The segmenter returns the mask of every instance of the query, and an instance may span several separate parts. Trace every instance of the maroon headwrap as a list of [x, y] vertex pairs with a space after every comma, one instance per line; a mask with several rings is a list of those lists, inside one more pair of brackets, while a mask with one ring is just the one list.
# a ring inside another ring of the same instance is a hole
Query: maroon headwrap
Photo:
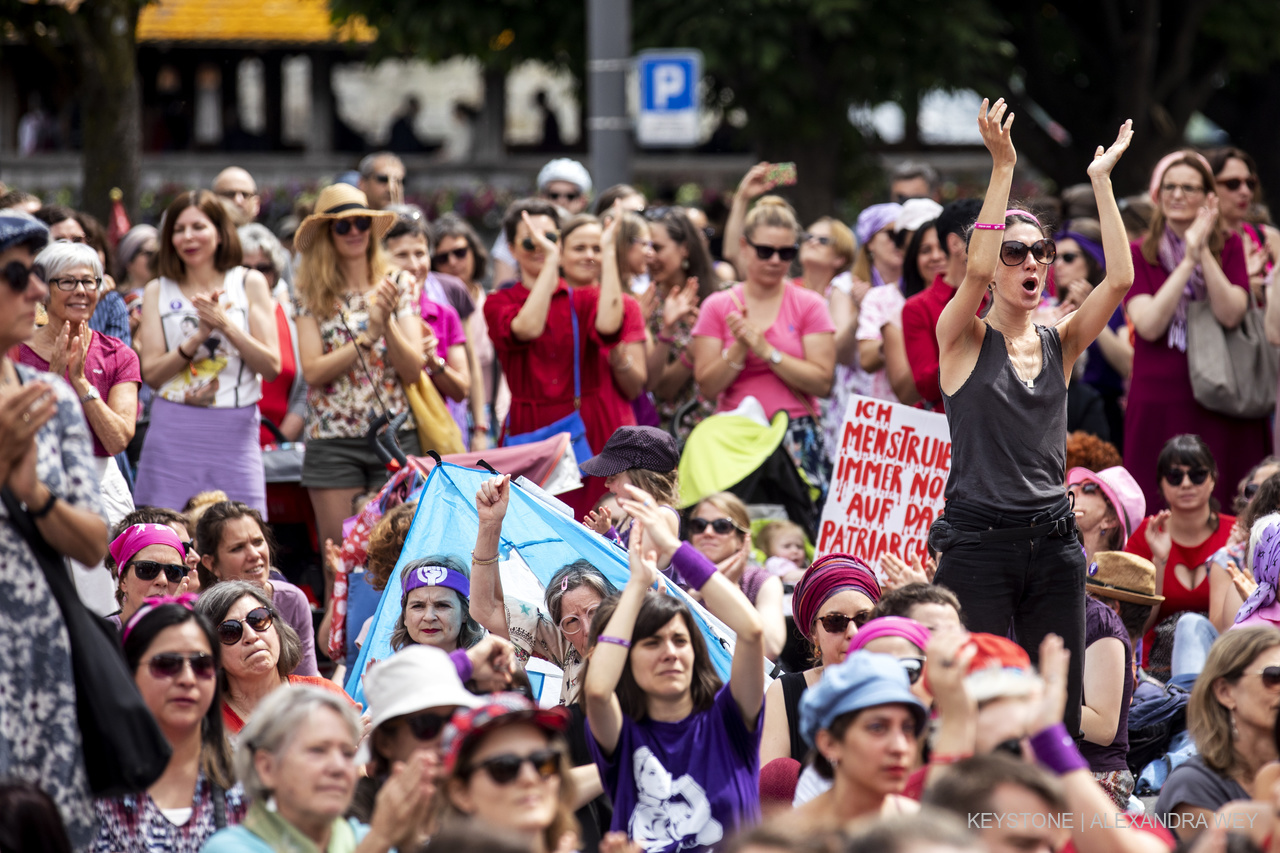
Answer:
[[866, 595], [874, 604], [881, 598], [881, 589], [873, 571], [862, 559], [848, 554], [829, 554], [814, 561], [794, 589], [792, 606], [796, 624], [807, 637], [812, 634], [817, 616], [822, 605], [832, 596], [846, 589], [853, 589]]

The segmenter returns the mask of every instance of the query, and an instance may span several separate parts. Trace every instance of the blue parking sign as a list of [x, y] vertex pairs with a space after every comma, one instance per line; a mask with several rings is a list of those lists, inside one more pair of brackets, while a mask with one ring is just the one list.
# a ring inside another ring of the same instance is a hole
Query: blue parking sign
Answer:
[[693, 146], [698, 144], [700, 136], [699, 116], [702, 57], [698, 50], [657, 50], [643, 52], [636, 57], [640, 91], [640, 109], [636, 124], [637, 140], [640, 145], [675, 147]]

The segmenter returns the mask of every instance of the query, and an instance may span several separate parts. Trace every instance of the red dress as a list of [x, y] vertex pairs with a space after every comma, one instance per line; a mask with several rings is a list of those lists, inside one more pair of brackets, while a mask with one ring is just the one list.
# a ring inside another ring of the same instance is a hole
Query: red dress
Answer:
[[[1148, 508], [1164, 505], [1157, 480], [1157, 458], [1166, 441], [1182, 433], [1197, 434], [1206, 442], [1218, 466], [1219, 474], [1214, 493], [1222, 506], [1232, 506], [1237, 483], [1270, 452], [1270, 432], [1266, 418], [1242, 419], [1210, 412], [1193, 399], [1187, 354], [1169, 346], [1163, 333], [1152, 343], [1135, 334], [1132, 376], [1125, 417], [1124, 466], [1143, 489]], [[1125, 301], [1139, 295], [1154, 295], [1169, 275], [1159, 264], [1149, 264], [1142, 255], [1140, 243], [1136, 242], [1131, 247], [1136, 279]], [[1249, 293], [1248, 276], [1242, 240], [1234, 233], [1227, 238], [1222, 253], [1221, 266], [1229, 282]]]

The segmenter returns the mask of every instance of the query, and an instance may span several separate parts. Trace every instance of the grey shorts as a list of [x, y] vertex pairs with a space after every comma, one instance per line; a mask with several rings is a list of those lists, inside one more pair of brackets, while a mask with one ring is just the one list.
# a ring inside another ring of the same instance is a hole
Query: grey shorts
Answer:
[[[378, 489], [388, 481], [390, 474], [366, 439], [331, 438], [307, 440], [301, 475], [301, 486], [314, 489], [358, 489], [369, 491]], [[399, 446], [408, 455], [422, 455], [416, 430], [405, 430], [396, 434]]]

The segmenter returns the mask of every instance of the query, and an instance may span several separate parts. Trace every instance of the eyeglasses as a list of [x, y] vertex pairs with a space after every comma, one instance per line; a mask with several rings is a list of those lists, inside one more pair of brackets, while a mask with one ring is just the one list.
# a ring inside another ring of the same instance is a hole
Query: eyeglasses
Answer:
[[385, 174], [376, 174], [371, 176], [374, 181], [380, 184], [403, 183], [403, 177], [395, 175]]
[[273, 264], [261, 264], [263, 265], [252, 266], [248, 268], [258, 271], [265, 276], [272, 276], [276, 274], [276, 270]]
[[167, 582], [175, 584], [180, 583], [188, 569], [183, 565], [165, 564], [153, 561], [135, 561], [128, 564], [125, 568], [132, 567], [137, 578], [142, 581], [154, 581], [163, 570]]
[[7, 264], [3, 269], [5, 279], [12, 290], [17, 293], [22, 293], [26, 291], [32, 277], [43, 281], [43, 274], [41, 268], [35, 265], [29, 267], [16, 260]]
[[1164, 479], [1172, 486], [1176, 487], [1181, 486], [1184, 480], [1184, 475], [1189, 479], [1191, 484], [1198, 486], [1203, 484], [1210, 474], [1209, 470], [1205, 468], [1194, 468], [1190, 469], [1172, 468], [1164, 474]]
[[74, 235], [76, 236], [58, 238], [52, 242], [59, 243], [69, 243], [82, 244], [87, 243], [87, 237], [82, 235]]
[[454, 262], [460, 262], [464, 260], [470, 251], [470, 246], [463, 246], [449, 251], [439, 252], [430, 256], [433, 267], [441, 266], [448, 262], [451, 257]]
[[215, 191], [215, 194], [220, 197], [237, 203], [243, 200], [257, 197], [258, 193], [255, 191], [251, 192], [242, 190], [225, 190], [223, 191]]
[[568, 192], [549, 192], [545, 194], [546, 198], [552, 201], [574, 202], [581, 198], [582, 193], [574, 191]]
[[828, 236], [817, 235], [806, 233], [801, 236], [801, 243], [815, 242], [820, 245], [827, 246], [832, 244], [832, 238]]
[[257, 633], [262, 633], [271, 627], [273, 623], [273, 615], [271, 611], [263, 606], [252, 610], [241, 620], [225, 620], [217, 628], [220, 642], [224, 645], [235, 645], [242, 640], [245, 622]]
[[727, 535], [733, 531], [744, 532], [732, 519], [724, 518], [710, 520], [699, 517], [695, 517], [688, 522], [690, 531], [693, 535], [699, 535], [704, 533], [709, 525], [717, 535]]
[[347, 235], [353, 228], [362, 233], [370, 230], [372, 223], [372, 218], [367, 216], [359, 216], [338, 219], [332, 224], [332, 229], [335, 234], [342, 235]]
[[1259, 182], [1256, 177], [1251, 176], [1243, 179], [1238, 178], [1222, 179], [1217, 180], [1217, 185], [1229, 191], [1234, 192], [1238, 190], [1242, 184], [1246, 185], [1250, 191], [1256, 191]]
[[186, 664], [190, 664], [194, 676], [200, 680], [211, 680], [215, 674], [215, 665], [213, 655], [203, 652], [187, 654], [175, 652], [164, 652], [152, 656], [147, 662], [150, 674], [157, 679], [172, 679], [178, 677]]
[[1263, 685], [1266, 689], [1273, 690], [1280, 686], [1280, 666], [1269, 666], [1259, 671], [1241, 673], [1244, 675], [1255, 675], [1260, 676]]
[[768, 261], [776, 254], [779, 259], [788, 262], [794, 260], [798, 252], [798, 246], [794, 245], [781, 247], [762, 245], [758, 245], [746, 239], [747, 244], [755, 250], [758, 259], [764, 261]]
[[1161, 192], [1167, 195], [1172, 195], [1180, 191], [1186, 196], [1193, 196], [1205, 193], [1204, 187], [1185, 184], [1166, 183], [1161, 186]]
[[561, 619], [560, 624], [560, 628], [563, 633], [568, 636], [573, 636], [580, 632], [589, 624], [600, 605], [596, 604], [587, 609], [585, 615], [585, 621], [574, 615], [567, 616]]
[[439, 736], [444, 727], [450, 720], [450, 715], [443, 715], [432, 712], [422, 712], [405, 718], [404, 721], [415, 738], [421, 741], [430, 741]]
[[[520, 242], [525, 251], [534, 251], [538, 248], [535, 244], [531, 237], [526, 237]], [[558, 241], [560, 235], [556, 232], [544, 232], [544, 236], [553, 243]]]
[[1080, 252], [1063, 252], [1059, 257], [1067, 264], [1073, 263], [1082, 256]]
[[836, 613], [818, 617], [818, 621], [829, 634], [843, 634], [851, 621], [856, 627], [860, 628], [870, 620], [872, 611], [866, 610], [852, 616]]
[[1002, 263], [1008, 266], [1020, 266], [1025, 260], [1029, 251], [1038, 264], [1052, 264], [1056, 257], [1056, 245], [1052, 239], [1042, 239], [1030, 245], [1017, 241], [1006, 241], [1002, 243], [1000, 256]]
[[542, 749], [525, 756], [510, 754], [498, 755], [472, 765], [471, 772], [483, 769], [496, 785], [507, 785], [516, 780], [524, 763], [530, 763], [541, 779], [545, 780], [559, 775], [560, 770], [561, 752], [555, 749]]
[[101, 287], [102, 281], [102, 277], [97, 276], [90, 278], [86, 278], [74, 279], [70, 278], [58, 279], [49, 279], [47, 283], [51, 286], [65, 292], [73, 292], [79, 287], [83, 287], [85, 291], [90, 293], [95, 292]]
[[925, 661], [921, 658], [901, 658], [897, 660], [906, 672], [908, 676], [910, 684], [916, 684], [922, 676]]

